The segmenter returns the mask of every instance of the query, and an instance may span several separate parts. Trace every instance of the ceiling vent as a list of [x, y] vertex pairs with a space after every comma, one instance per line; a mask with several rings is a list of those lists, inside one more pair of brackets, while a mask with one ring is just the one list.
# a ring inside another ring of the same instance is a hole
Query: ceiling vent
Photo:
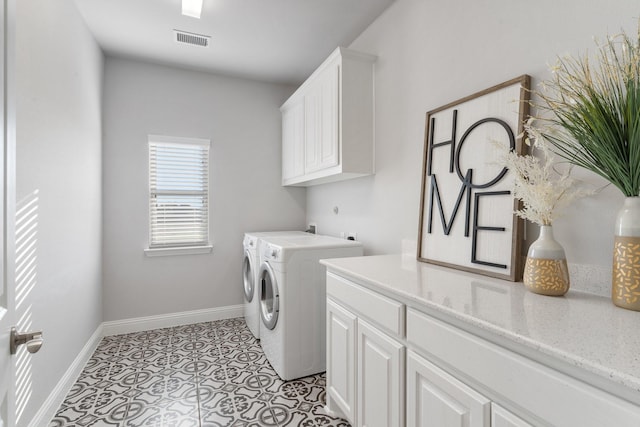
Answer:
[[187, 44], [202, 47], [209, 47], [211, 37], [210, 36], [198, 34], [187, 32], [180, 30], [174, 30], [175, 37], [175, 41], [179, 43]]

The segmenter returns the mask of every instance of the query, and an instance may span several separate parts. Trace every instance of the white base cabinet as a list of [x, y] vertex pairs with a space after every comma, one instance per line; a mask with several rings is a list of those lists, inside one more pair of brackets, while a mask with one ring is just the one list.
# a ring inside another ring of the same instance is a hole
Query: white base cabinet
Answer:
[[401, 295], [395, 298], [389, 290], [383, 295], [373, 290], [377, 285], [364, 286], [366, 282], [360, 275], [357, 282], [328, 269], [327, 277], [327, 410], [345, 418], [355, 427], [520, 427], [542, 426], [549, 427], [640, 427], [640, 407], [571, 376], [478, 336], [415, 308], [406, 306]]
[[338, 47], [281, 107], [282, 119], [282, 186], [307, 186], [369, 175], [374, 172], [374, 76], [373, 69], [375, 57]]
[[402, 341], [404, 334], [404, 305], [354, 284], [333, 274], [328, 274], [326, 283], [327, 295], [327, 409], [348, 420], [355, 427], [379, 427], [404, 426], [405, 411], [404, 407], [405, 379], [405, 347]]

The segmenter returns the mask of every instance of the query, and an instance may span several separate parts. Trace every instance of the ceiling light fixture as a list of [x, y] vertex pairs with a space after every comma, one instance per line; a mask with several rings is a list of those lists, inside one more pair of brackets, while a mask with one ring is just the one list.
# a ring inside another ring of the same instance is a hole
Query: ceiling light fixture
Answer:
[[182, 15], [189, 16], [195, 18], [200, 19], [203, 4], [203, 0], [182, 0]]

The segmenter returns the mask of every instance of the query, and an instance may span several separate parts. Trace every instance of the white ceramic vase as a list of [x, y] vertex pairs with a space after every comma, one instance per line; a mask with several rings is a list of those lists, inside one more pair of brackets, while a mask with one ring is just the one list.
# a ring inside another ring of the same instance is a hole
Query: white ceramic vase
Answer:
[[612, 300], [615, 305], [631, 310], [640, 311], [640, 197], [627, 197], [617, 217], [615, 230], [612, 277]]
[[569, 289], [570, 283], [565, 253], [564, 249], [555, 239], [553, 233], [552, 225], [544, 225], [540, 227], [540, 234], [538, 238], [529, 248], [523, 278], [524, 284], [529, 291], [539, 294], [553, 296], [560, 296], [565, 294]]

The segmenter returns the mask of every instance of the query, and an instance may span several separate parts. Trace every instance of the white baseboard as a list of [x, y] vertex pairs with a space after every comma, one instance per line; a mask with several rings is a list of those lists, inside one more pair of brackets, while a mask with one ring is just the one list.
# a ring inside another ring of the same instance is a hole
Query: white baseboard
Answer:
[[79, 353], [57, 384], [49, 396], [29, 423], [29, 427], [39, 427], [47, 425], [54, 416], [88, 361], [93, 354], [103, 336], [103, 324], [100, 324]]
[[243, 316], [244, 305], [229, 306], [183, 312], [144, 317], [104, 322], [103, 324], [103, 336], [109, 336], [150, 330], [218, 320], [234, 318]]

